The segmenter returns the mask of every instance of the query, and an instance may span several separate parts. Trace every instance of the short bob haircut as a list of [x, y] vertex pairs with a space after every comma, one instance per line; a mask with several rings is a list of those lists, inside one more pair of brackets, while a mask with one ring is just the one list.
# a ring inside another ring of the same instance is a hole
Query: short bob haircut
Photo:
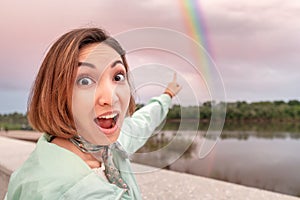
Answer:
[[[84, 47], [90, 44], [103, 42], [118, 52], [121, 57], [127, 72], [128, 70], [128, 66], [124, 51], [118, 42], [107, 34], [104, 30], [97, 28], [82, 28], [73, 30], [61, 36], [52, 46], [45, 57], [40, 68], [30, 94], [28, 102], [27, 113], [28, 120], [32, 127], [38, 131], [47, 133], [59, 137], [70, 138], [77, 134], [72, 112], [72, 99], [73, 87], [76, 76], [77, 69], [79, 61], [79, 51]], [[131, 115], [135, 110], [135, 104], [133, 96], [131, 94], [128, 112]]]

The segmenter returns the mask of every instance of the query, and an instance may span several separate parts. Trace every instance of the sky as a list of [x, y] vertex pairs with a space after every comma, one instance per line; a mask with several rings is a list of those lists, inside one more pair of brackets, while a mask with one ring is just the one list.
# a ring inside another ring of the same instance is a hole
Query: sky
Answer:
[[[250, 1], [244, 0], [200, 0], [198, 3], [201, 13], [203, 32], [209, 48], [209, 55], [215, 66], [207, 66], [212, 73], [206, 75], [196, 70], [182, 57], [189, 57], [189, 51], [192, 57], [187, 60], [193, 60], [194, 50], [189, 48], [193, 40], [189, 38], [174, 39], [180, 34], [190, 37], [180, 0], [149, 0], [145, 1], [135, 0], [128, 1], [108, 0], [90, 0], [85, 2], [77, 0], [49, 1], [27, 0], [29, 1], [2, 0], [0, 4], [1, 28], [0, 47], [0, 97], [0, 113], [21, 112], [25, 113], [28, 95], [36, 74], [45, 54], [53, 42], [62, 34], [75, 28], [86, 27], [101, 27], [121, 40], [129, 52], [128, 57], [132, 70], [134, 81], [139, 91], [138, 100], [143, 101], [162, 91], [167, 81], [172, 79], [172, 71], [177, 71], [180, 83], [183, 87], [180, 98], [174, 101], [184, 104], [191, 104], [215, 98], [220, 92], [225, 92], [223, 97], [227, 102], [238, 101], [267, 101], [300, 99], [298, 88], [300, 84], [300, 33], [300, 1], [296, 0], [279, 1], [273, 0]], [[139, 47], [147, 47], [149, 41], [156, 42], [157, 46], [153, 49], [145, 48], [137, 50], [129, 46], [135, 43]], [[166, 51], [159, 49], [169, 38], [173, 38], [173, 44], [169, 43]], [[158, 38], [153, 34], [146, 34], [152, 31], [145, 27], [156, 27]], [[218, 90], [208, 82], [220, 83]], [[174, 54], [174, 49], [180, 51], [180, 55]], [[142, 35], [139, 40], [138, 33]], [[146, 77], [149, 82], [145, 82]]]

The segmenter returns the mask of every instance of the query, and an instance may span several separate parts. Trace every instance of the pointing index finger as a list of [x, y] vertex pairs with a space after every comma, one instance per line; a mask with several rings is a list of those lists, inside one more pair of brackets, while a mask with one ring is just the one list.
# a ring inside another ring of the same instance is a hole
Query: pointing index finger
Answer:
[[177, 73], [175, 71], [173, 77], [173, 82], [176, 82], [177, 78]]

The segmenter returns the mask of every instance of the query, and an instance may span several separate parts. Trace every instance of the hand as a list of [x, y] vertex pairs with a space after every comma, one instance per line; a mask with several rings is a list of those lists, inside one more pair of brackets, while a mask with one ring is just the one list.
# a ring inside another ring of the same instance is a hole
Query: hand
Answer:
[[166, 94], [167, 94], [172, 98], [176, 95], [177, 95], [180, 90], [181, 90], [181, 86], [177, 83], [177, 75], [175, 71], [174, 73], [172, 82], [170, 82], [164, 92]]

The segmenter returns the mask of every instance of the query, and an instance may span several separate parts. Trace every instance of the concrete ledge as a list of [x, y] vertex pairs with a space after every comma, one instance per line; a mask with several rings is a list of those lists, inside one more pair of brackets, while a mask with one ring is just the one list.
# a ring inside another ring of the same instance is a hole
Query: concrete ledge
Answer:
[[35, 147], [35, 143], [31, 142], [27, 142], [0, 136], [0, 199], [4, 199], [5, 193], [6, 193], [9, 180], [11, 173], [18, 167], [28, 158], [29, 154], [33, 151]]
[[[142, 193], [143, 199], [158, 199], [162, 200], [167, 199], [198, 199], [213, 200], [218, 199], [225, 200], [234, 199], [238, 200], [242, 199], [253, 200], [275, 199], [286, 200], [295, 200], [300, 198], [281, 194], [243, 186], [192, 175], [165, 170], [158, 169], [151, 167], [137, 164], [133, 164], [134, 171], [144, 171], [144, 173], [138, 173], [136, 176], [138, 182]], [[0, 199], [3, 199], [6, 192], [10, 174], [26, 160], [35, 147], [35, 143], [31, 142], [23, 141], [0, 136]]]
[[4, 199], [5, 194], [7, 190], [7, 188], [10, 176], [12, 171], [10, 170], [9, 170], [0, 164], [0, 199]]

